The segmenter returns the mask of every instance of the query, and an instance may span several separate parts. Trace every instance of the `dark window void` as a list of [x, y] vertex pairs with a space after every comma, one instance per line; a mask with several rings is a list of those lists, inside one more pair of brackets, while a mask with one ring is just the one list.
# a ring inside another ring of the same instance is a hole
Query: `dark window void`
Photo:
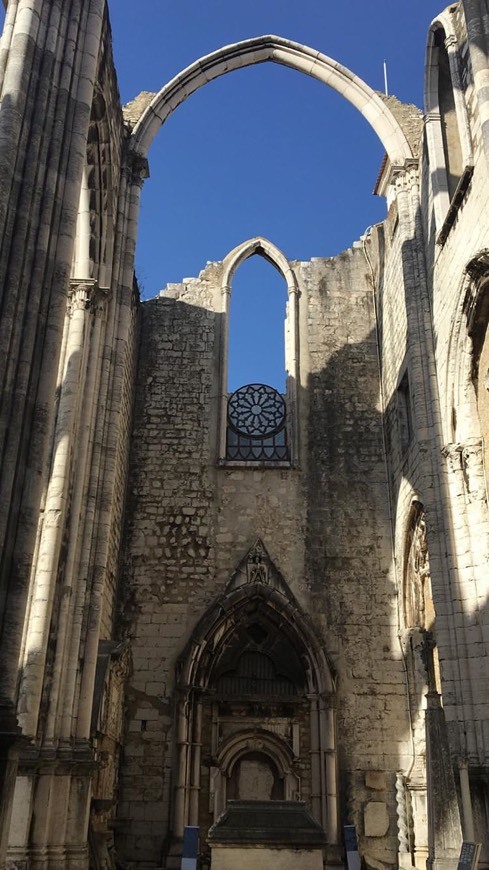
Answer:
[[397, 393], [397, 398], [398, 416], [401, 445], [402, 451], [406, 450], [412, 439], [413, 433], [413, 425], [411, 397], [408, 374], [406, 371], [399, 385]]
[[463, 171], [462, 153], [455, 105], [453, 85], [450, 69], [448, 52], [445, 46], [445, 33], [441, 28], [436, 31], [434, 39], [438, 52], [438, 100], [445, 161], [449, 196], [452, 200]]
[[267, 656], [257, 651], [246, 651], [241, 656], [235, 669], [225, 673], [218, 679], [216, 687], [219, 694], [235, 697], [259, 695], [269, 697], [280, 697], [297, 694], [293, 682], [284, 675], [277, 672], [274, 662]]
[[215, 664], [210, 684], [217, 693], [229, 699], [241, 699], [253, 697], [286, 698], [303, 694], [305, 690], [305, 676], [302, 662], [292, 644], [277, 628], [265, 619], [260, 618], [249, 623], [245, 622], [239, 625]]

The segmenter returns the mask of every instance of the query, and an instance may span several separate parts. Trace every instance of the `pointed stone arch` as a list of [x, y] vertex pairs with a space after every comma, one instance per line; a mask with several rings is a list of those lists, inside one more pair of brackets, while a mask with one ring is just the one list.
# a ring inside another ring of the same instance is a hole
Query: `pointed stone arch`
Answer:
[[[442, 230], [456, 187], [460, 186], [461, 179], [473, 166], [473, 153], [468, 115], [460, 69], [460, 50], [451, 12], [448, 7], [432, 21], [428, 34], [426, 54], [426, 71], [424, 88], [425, 128], [432, 189], [435, 226], [438, 233]], [[457, 154], [457, 166], [449, 166], [450, 154]], [[447, 113], [447, 101], [454, 104], [452, 111]], [[450, 180], [451, 169], [458, 178]], [[451, 139], [450, 148], [447, 139], [448, 131]]]
[[253, 256], [261, 256], [281, 274], [286, 284], [287, 294], [285, 366], [286, 371], [287, 415], [288, 441], [290, 446], [291, 464], [295, 464], [298, 456], [297, 396], [300, 382], [299, 353], [299, 291], [296, 277], [292, 268], [284, 253], [268, 239], [258, 236], [243, 242], [228, 253], [223, 261], [221, 288], [221, 304], [222, 326], [220, 333], [220, 417], [219, 440], [219, 459], [226, 456], [227, 392], [229, 348], [229, 323], [233, 275], [245, 261]]
[[477, 404], [477, 382], [481, 376], [478, 370], [481, 352], [489, 322], [489, 249], [480, 249], [465, 266], [457, 295], [457, 304], [452, 315], [453, 326], [449, 337], [445, 380], [444, 434], [447, 442], [463, 442], [472, 437], [481, 438], [481, 427]]
[[[337, 845], [339, 836], [335, 712], [335, 677], [307, 616], [302, 611], [283, 577], [270, 558], [262, 541], [258, 540], [247, 552], [236, 568], [223, 595], [218, 598], [199, 622], [177, 666], [177, 687], [179, 707], [177, 737], [177, 775], [174, 826], [176, 836], [182, 836], [184, 825], [198, 824], [203, 722], [210, 719], [205, 707], [216, 703], [217, 692], [213, 676], [225, 652], [247, 625], [254, 625], [254, 620], [265, 626], [267, 631], [275, 631], [274, 644], [288, 646], [302, 669], [304, 684], [300, 700], [308, 722], [307, 755], [310, 760], [310, 787], [312, 812], [325, 829], [330, 845]], [[286, 782], [289, 796], [297, 795], [299, 778], [292, 762], [295, 754], [304, 750], [288, 747], [284, 736], [273, 734], [265, 724], [244, 719], [237, 732], [227, 736], [223, 731], [223, 743], [206, 749], [214, 761], [210, 776], [217, 796], [213, 812], [224, 810], [225, 790], [224, 779], [246, 745], [253, 751], [263, 751], [275, 762]], [[214, 710], [212, 720], [219, 716]]]
[[293, 751], [283, 738], [264, 729], [250, 729], [239, 733], [231, 735], [223, 744], [216, 759], [216, 764], [217, 771], [214, 780], [215, 808], [216, 818], [226, 809], [227, 790], [227, 784], [240, 762], [254, 753], [266, 757], [270, 760], [277, 771], [283, 787], [283, 800], [300, 800], [300, 777], [293, 771], [294, 761]]
[[242, 41], [222, 48], [197, 60], [176, 76], [155, 95], [135, 126], [132, 136], [132, 148], [145, 157], [157, 132], [171, 114], [187, 97], [212, 80], [236, 69], [265, 62], [271, 62], [286, 66], [313, 77], [334, 89], [359, 110], [379, 137], [393, 165], [402, 165], [413, 156], [410, 146], [399, 124], [381, 97], [360, 78], [338, 62], [311, 48], [275, 35], [266, 35]]
[[281, 274], [286, 282], [289, 295], [297, 291], [297, 282], [293, 271], [290, 266], [289, 262], [282, 251], [270, 241], [262, 236], [258, 236], [243, 242], [227, 254], [223, 261], [223, 279], [222, 284], [223, 290], [229, 287], [235, 272], [246, 260], [255, 255], [261, 256]]

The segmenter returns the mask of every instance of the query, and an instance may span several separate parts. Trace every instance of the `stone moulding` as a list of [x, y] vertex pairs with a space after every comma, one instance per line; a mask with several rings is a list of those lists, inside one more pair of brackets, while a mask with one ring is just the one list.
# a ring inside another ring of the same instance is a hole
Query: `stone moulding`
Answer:
[[333, 88], [359, 110], [377, 134], [393, 164], [402, 165], [414, 156], [404, 132], [392, 113], [381, 97], [360, 78], [341, 64], [318, 51], [295, 42], [273, 35], [265, 35], [236, 43], [222, 48], [194, 62], [165, 85], [151, 101], [135, 125], [132, 136], [132, 147], [142, 155], [146, 156], [155, 135], [169, 116], [186, 98], [213, 79], [239, 68], [265, 62], [274, 62], [297, 70], [313, 77]]

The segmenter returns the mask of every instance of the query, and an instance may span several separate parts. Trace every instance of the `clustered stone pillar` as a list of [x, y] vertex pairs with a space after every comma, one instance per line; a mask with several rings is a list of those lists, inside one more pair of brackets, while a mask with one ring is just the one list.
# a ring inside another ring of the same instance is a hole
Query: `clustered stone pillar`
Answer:
[[[16, 735], [15, 714], [20, 647], [42, 490], [45, 483], [49, 440], [53, 425], [57, 364], [60, 355], [69, 279], [72, 264], [76, 218], [105, 4], [104, 0], [37, 0], [13, 0], [8, 5], [5, 30], [0, 49], [0, 300], [2, 307], [0, 343], [6, 362], [0, 418], [0, 501], [3, 506], [0, 521], [0, 598], [2, 685], [0, 701], [1, 814], [0, 821], [0, 865], [5, 851], [15, 769], [15, 751], [10, 750]], [[69, 39], [72, 51], [64, 50]], [[48, 592], [45, 607], [50, 608]]]
[[466, 21], [469, 40], [468, 40], [470, 56], [481, 126], [483, 143], [486, 160], [489, 160], [489, 74], [487, 34], [487, 27], [489, 23], [488, 12], [483, 10], [484, 4], [479, 0], [463, 0]]
[[71, 466], [73, 459], [73, 441], [79, 418], [86, 370], [85, 357], [87, 349], [86, 335], [89, 317], [90, 296], [93, 289], [93, 283], [82, 282], [72, 285], [70, 293], [70, 311], [64, 357], [61, 362], [60, 391], [54, 440], [54, 451], [43, 514], [43, 519], [38, 548], [36, 569], [32, 581], [32, 601], [29, 612], [29, 627], [26, 639], [19, 705], [19, 721], [25, 735], [36, 736], [46, 660], [60, 550], [65, 530], [65, 522], [68, 505], [68, 489], [71, 482]]

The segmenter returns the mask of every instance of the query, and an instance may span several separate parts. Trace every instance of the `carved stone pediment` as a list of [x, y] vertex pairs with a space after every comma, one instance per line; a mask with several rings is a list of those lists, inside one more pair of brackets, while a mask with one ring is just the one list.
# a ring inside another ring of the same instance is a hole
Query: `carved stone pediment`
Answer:
[[254, 545], [248, 551], [233, 574], [226, 589], [227, 593], [248, 585], [261, 585], [270, 587], [281, 593], [288, 599], [292, 599], [291, 593], [283, 577], [271, 559], [261, 539], [258, 538]]

